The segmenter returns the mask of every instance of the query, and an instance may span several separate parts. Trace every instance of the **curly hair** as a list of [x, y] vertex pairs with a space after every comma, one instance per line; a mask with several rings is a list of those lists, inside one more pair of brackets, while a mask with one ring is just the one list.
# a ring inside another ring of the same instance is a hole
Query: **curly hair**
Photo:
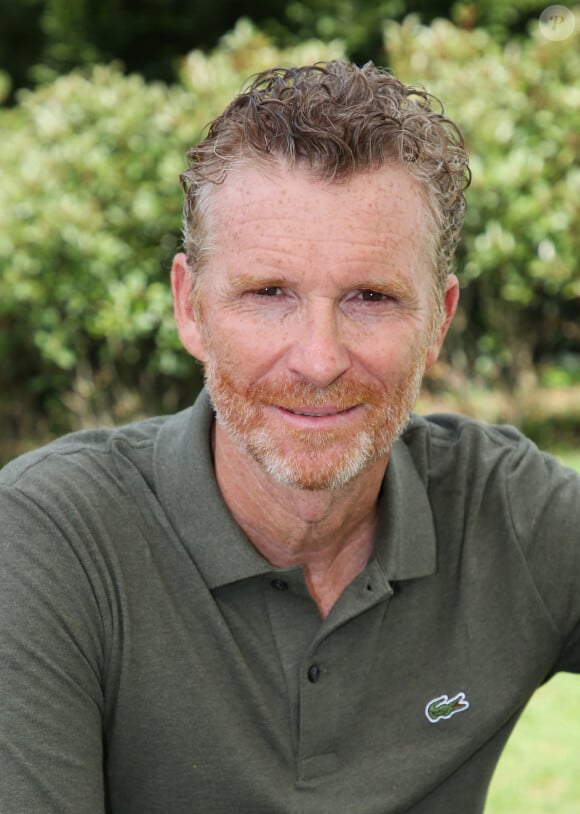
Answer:
[[282, 161], [285, 166], [304, 168], [318, 180], [338, 183], [361, 171], [376, 170], [394, 163], [404, 166], [420, 182], [425, 194], [432, 236], [428, 250], [437, 289], [443, 292], [463, 223], [465, 207], [464, 191], [470, 181], [470, 172], [462, 135], [457, 126], [444, 115], [443, 105], [424, 89], [405, 85], [389, 73], [370, 62], [362, 67], [337, 60], [302, 67], [276, 68], [258, 74], [211, 125], [205, 139], [187, 152], [188, 169], [180, 176], [184, 194], [184, 245], [190, 269], [194, 272], [201, 266], [211, 243], [211, 236], [207, 234], [207, 209], [211, 190], [224, 181], [231, 170], [240, 165], [264, 167]]

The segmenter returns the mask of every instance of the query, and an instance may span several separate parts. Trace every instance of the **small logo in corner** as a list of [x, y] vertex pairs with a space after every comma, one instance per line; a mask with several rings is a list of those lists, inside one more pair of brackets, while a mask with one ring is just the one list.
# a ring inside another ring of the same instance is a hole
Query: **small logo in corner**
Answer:
[[429, 701], [425, 708], [425, 714], [428, 720], [432, 723], [436, 723], [441, 720], [447, 720], [456, 714], [464, 711], [468, 709], [470, 705], [467, 700], [464, 692], [460, 692], [451, 698], [445, 694], [437, 697]]
[[539, 28], [542, 35], [546, 38], [553, 41], [561, 41], [568, 38], [574, 31], [576, 23], [574, 12], [565, 6], [559, 5], [551, 5], [544, 9], [539, 18]]

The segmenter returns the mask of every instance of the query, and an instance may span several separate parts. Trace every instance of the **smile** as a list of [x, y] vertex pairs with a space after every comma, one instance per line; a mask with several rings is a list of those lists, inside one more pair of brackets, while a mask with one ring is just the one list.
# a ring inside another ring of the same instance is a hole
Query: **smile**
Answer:
[[304, 429], [317, 427], [320, 428], [329, 428], [340, 425], [359, 409], [361, 405], [356, 405], [345, 408], [341, 408], [334, 406], [298, 409], [277, 405], [272, 405], [287, 421], [296, 426], [302, 426]]
[[347, 412], [354, 408], [348, 408], [341, 410], [333, 410], [335, 409], [320, 411], [303, 411], [293, 410], [289, 408], [282, 408], [293, 414], [298, 415], [309, 417], [317, 417], [315, 418], [326, 417], [336, 415]]

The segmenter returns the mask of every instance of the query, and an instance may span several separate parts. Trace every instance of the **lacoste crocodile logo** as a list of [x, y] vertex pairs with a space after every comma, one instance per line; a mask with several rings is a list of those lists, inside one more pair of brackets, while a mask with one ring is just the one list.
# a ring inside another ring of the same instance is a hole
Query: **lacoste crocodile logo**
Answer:
[[467, 700], [464, 692], [460, 692], [451, 698], [445, 694], [430, 700], [425, 707], [425, 713], [428, 720], [432, 723], [436, 723], [442, 720], [447, 720], [456, 714], [467, 710], [470, 706]]

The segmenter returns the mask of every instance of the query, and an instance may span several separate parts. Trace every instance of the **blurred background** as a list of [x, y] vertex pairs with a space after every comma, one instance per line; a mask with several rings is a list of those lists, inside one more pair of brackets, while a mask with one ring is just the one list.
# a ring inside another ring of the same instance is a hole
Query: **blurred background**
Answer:
[[515, 422], [544, 446], [573, 455], [580, 435], [580, 166], [580, 64], [578, 8], [569, 10], [567, 35], [556, 16], [541, 26], [543, 4], [533, 0], [453, 2], [387, 0], [23, 0], [0, 0], [0, 462], [59, 433], [93, 425], [119, 423], [188, 406], [201, 384], [201, 368], [182, 351], [173, 326], [168, 278], [171, 255], [180, 248], [181, 193], [178, 180], [186, 151], [252, 73], [273, 65], [298, 64], [340, 56], [385, 65], [407, 83], [420, 83], [444, 101], [448, 114], [461, 125], [472, 157], [473, 182], [469, 191], [466, 230], [458, 255], [458, 271], [463, 287], [460, 310], [442, 358], [427, 381], [419, 409], [461, 410], [487, 420]]

